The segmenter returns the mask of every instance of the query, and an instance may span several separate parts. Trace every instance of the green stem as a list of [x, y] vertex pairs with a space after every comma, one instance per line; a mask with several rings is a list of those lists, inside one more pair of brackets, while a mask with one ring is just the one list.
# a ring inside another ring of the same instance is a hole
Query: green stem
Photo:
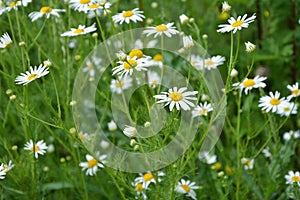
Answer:
[[28, 48], [27, 50], [29, 53], [30, 50], [36, 42], [37, 38], [38, 39], [42, 32], [46, 24], [47, 20], [47, 18], [46, 18], [41, 28], [36, 36], [33, 40], [31, 44]]

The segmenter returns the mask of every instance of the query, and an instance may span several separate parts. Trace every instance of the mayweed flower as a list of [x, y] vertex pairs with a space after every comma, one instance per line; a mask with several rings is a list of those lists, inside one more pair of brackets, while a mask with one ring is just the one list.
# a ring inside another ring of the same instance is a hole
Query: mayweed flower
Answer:
[[191, 57], [191, 62], [192, 66], [193, 66], [198, 70], [202, 70], [206, 69], [209, 70], [214, 69], [221, 65], [223, 65], [226, 59], [225, 58], [225, 57], [219, 55], [204, 59], [199, 56], [193, 55]]
[[79, 25], [78, 28], [71, 28], [71, 31], [64, 32], [64, 33], [60, 35], [63, 36], [74, 36], [83, 35], [96, 31], [97, 27], [96, 29], [96, 25], [95, 23], [88, 27], [85, 27], [85, 25]]
[[267, 148], [264, 148], [262, 152], [266, 158], [271, 158], [272, 157], [272, 153], [271, 155], [269, 147], [265, 147]]
[[34, 69], [31, 65], [30, 68], [30, 72], [28, 71], [24, 72], [26, 73], [21, 73], [20, 75], [16, 77], [15, 82], [17, 84], [21, 84], [25, 85], [39, 78], [48, 74], [49, 72], [49, 68], [45, 66], [44, 67], [42, 63], [37, 69], [37, 66], [34, 66]]
[[160, 79], [161, 79], [158, 73], [154, 71], [147, 71], [148, 84], [153, 88], [154, 88], [161, 83]]
[[[148, 172], [144, 174], [140, 173], [140, 177], [137, 177], [134, 182], [137, 183], [142, 183], [143, 188], [146, 188], [146, 190], [151, 183], [152, 183], [156, 184], [156, 180], [154, 176], [151, 172]], [[157, 180], [159, 182], [160, 182], [163, 180], [159, 177], [165, 176], [165, 173], [162, 172], [158, 172], [157, 177], [158, 175]]]
[[184, 48], [189, 49], [187, 48], [192, 48], [194, 45], [194, 43], [191, 35], [187, 36], [183, 36], [183, 44]]
[[144, 18], [146, 17], [142, 14], [143, 12], [144, 11], [140, 11], [139, 8], [134, 8], [136, 9], [124, 11], [121, 13], [115, 14], [117, 15], [112, 16], [112, 18], [115, 23], [118, 23], [123, 24], [121, 23], [126, 22], [128, 25], [130, 21], [133, 21], [135, 23], [138, 21], [143, 21], [143, 17]]
[[0, 48], [6, 48], [8, 47], [13, 43], [8, 33], [7, 32], [3, 34], [0, 38]]
[[183, 194], [186, 194], [186, 196], [190, 197], [195, 200], [197, 200], [195, 191], [193, 190], [199, 189], [199, 186], [197, 186], [196, 187], [195, 182], [190, 182], [192, 181], [188, 180], [187, 181], [183, 179], [181, 179], [177, 184], [175, 190], [176, 191]]
[[89, 6], [93, 4], [93, 0], [70, 0], [69, 2], [70, 8], [74, 9], [75, 11], [84, 12], [86, 13], [88, 11], [89, 7]]
[[10, 1], [8, 5], [5, 9], [9, 12], [12, 10], [18, 10], [18, 7], [21, 6], [22, 6], [22, 1]]
[[104, 168], [104, 167], [103, 163], [104, 165], [106, 162], [105, 158], [106, 160], [107, 155], [102, 155], [98, 154], [97, 157], [98, 158], [100, 162], [98, 162], [95, 158], [88, 154], [86, 154], [86, 158], [87, 162], [82, 162], [78, 165], [81, 167], [82, 167], [82, 171], [87, 170], [86, 173], [86, 175], [93, 176], [97, 174], [98, 168]]
[[136, 136], [137, 134], [137, 129], [135, 127], [131, 126], [125, 125], [125, 127], [123, 131], [123, 132], [127, 137], [132, 138]]
[[93, 59], [88, 59], [85, 64], [86, 66], [81, 70], [84, 72], [88, 72], [90, 77], [94, 77], [94, 76], [96, 72], [96, 67], [97, 69], [98, 65], [99, 67], [102, 60], [99, 58], [94, 56], [94, 57], [91, 58]]
[[183, 14], [179, 16], [180, 22], [182, 25], [183, 25], [189, 22], [189, 18], [184, 14]]
[[207, 151], [203, 152], [200, 151], [198, 156], [199, 160], [205, 163], [211, 165], [209, 164], [213, 164], [217, 162], [217, 156], [215, 154], [211, 154], [208, 152]]
[[168, 90], [168, 92], [162, 92], [162, 94], [160, 95], [156, 95], [153, 97], [160, 100], [155, 103], [165, 103], [164, 107], [165, 106], [169, 105], [169, 110], [172, 111], [175, 106], [177, 110], [180, 110], [181, 108], [186, 111], [186, 110], [190, 110], [190, 107], [194, 107], [194, 104], [189, 100], [197, 100], [197, 98], [193, 96], [195, 95], [199, 92], [197, 91], [185, 91], [188, 89], [185, 87], [178, 89], [176, 88], [178, 87], [173, 87]]
[[300, 138], [300, 134], [299, 130], [295, 131], [291, 130], [289, 131], [284, 133], [283, 138], [285, 141], [289, 141], [291, 138], [295, 139]]
[[137, 58], [137, 56], [135, 56], [132, 58], [129, 56], [127, 56], [127, 60], [123, 61], [121, 60], [117, 62], [119, 65], [113, 68], [113, 75], [117, 74], [121, 79], [123, 76], [126, 77], [129, 75], [131, 76], [132, 75], [134, 71], [147, 71], [147, 69], [150, 65], [151, 63], [149, 59], [150, 58]]
[[295, 183], [297, 183], [297, 184], [300, 188], [300, 175], [299, 171], [293, 172], [294, 171], [289, 171], [287, 175], [284, 176], [284, 177], [286, 180], [286, 184], [291, 184], [291, 185]]
[[107, 2], [105, 1], [107, 0], [100, 0], [102, 1], [95, 2], [89, 5], [85, 12], [88, 11], [87, 16], [87, 18], [93, 18], [97, 16], [101, 16], [103, 14], [105, 16], [111, 13], [111, 11], [109, 9], [111, 5], [111, 3]]
[[213, 111], [213, 109], [211, 103], [205, 102], [203, 103], [201, 103], [198, 105], [197, 106], [192, 112], [192, 117], [205, 116], [207, 116], [208, 113], [212, 111]]
[[256, 45], [255, 45], [248, 41], [249, 42], [245, 42], [246, 50], [246, 52], [250, 53], [254, 51], [256, 49]]
[[286, 101], [283, 105], [282, 103], [282, 106], [280, 106], [276, 113], [282, 116], [288, 116], [292, 114], [297, 114], [297, 110], [298, 106], [295, 103]]
[[154, 38], [156, 38], [158, 36], [162, 36], [163, 34], [167, 36], [167, 37], [171, 37], [171, 36], [179, 33], [179, 31], [175, 30], [174, 24], [172, 21], [171, 23], [163, 24], [158, 25], [154, 27], [147, 27], [148, 30], [144, 30], [143, 33], [147, 35], [145, 36], [149, 36], [154, 34]]
[[36, 11], [32, 12], [28, 15], [32, 22], [37, 20], [38, 19], [43, 17], [44, 16], [48, 19], [49, 19], [51, 15], [58, 17], [59, 17], [59, 12], [64, 12], [67, 10], [63, 9], [52, 9], [52, 8], [48, 6], [44, 6], [39, 10], [41, 11]]
[[296, 97], [300, 96], [300, 90], [298, 84], [298, 82], [297, 82], [293, 85], [288, 85], [287, 88], [291, 91], [291, 95], [290, 95], [286, 98], [289, 100], [295, 97]]
[[236, 18], [235, 20], [232, 16], [229, 20], [228, 18], [228, 23], [230, 24], [222, 24], [217, 27], [221, 28], [216, 31], [221, 33], [233, 31], [233, 33], [236, 33], [237, 30], [241, 30], [243, 28], [248, 28], [249, 24], [253, 22], [256, 17], [254, 13], [251, 17], [250, 17], [246, 19], [247, 15], [248, 14], [246, 14], [241, 17], [242, 16], [238, 16], [237, 20]]
[[266, 85], [263, 81], [267, 79], [267, 77], [261, 77], [258, 75], [256, 76], [252, 79], [248, 79], [248, 78], [245, 79], [241, 82], [235, 83], [234, 82], [233, 87], [235, 87], [239, 88], [242, 93], [243, 89], [246, 95], [247, 95], [249, 90], [252, 90], [254, 88], [262, 88], [266, 87]]
[[273, 92], [269, 92], [269, 95], [271, 96], [264, 96], [259, 99], [259, 103], [258, 107], [262, 107], [262, 110], [265, 110], [267, 112], [272, 111], [273, 113], [278, 111], [280, 108], [278, 107], [282, 107], [284, 103], [286, 103], [287, 102], [284, 97], [280, 99], [280, 94], [277, 90], [274, 95]]
[[224, 1], [222, 4], [222, 13], [227, 12], [231, 10], [231, 6], [229, 5], [227, 1]]
[[77, 137], [83, 142], [87, 140], [89, 138], [89, 134], [87, 133], [79, 132]]
[[135, 191], [137, 192], [137, 195], [142, 195], [143, 200], [147, 200], [147, 197], [145, 192], [147, 189], [148, 188], [144, 188], [142, 183], [136, 182], [132, 182], [132, 186], [135, 187]]
[[114, 93], [121, 94], [123, 90], [125, 90], [131, 87], [132, 85], [132, 78], [130, 77], [126, 77], [118, 80], [116, 79], [112, 79], [110, 86], [111, 91]]
[[35, 158], [38, 158], [38, 154], [43, 155], [45, 154], [48, 147], [46, 145], [43, 140], [41, 140], [36, 143], [34, 143], [31, 139], [30, 141], [26, 143], [24, 149], [27, 150], [31, 151], [31, 153], [34, 153]]
[[238, 72], [234, 67], [230, 73], [230, 76], [233, 78], [238, 76]]
[[11, 170], [14, 166], [14, 163], [13, 165], [11, 160], [10, 159], [8, 164], [4, 163], [3, 162], [0, 166], [0, 171], [2, 171], [6, 173]]
[[241, 161], [242, 165], [244, 165], [244, 169], [247, 170], [252, 170], [254, 165], [254, 159], [244, 158], [242, 158]]
[[6, 173], [0, 165], [0, 179], [5, 179]]

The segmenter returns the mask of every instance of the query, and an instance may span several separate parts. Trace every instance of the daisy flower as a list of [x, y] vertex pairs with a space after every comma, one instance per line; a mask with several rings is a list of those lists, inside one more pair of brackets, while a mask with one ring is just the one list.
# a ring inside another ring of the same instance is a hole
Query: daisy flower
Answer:
[[292, 184], [297, 183], [297, 184], [300, 188], [300, 175], [299, 171], [293, 172], [294, 171], [289, 171], [287, 175], [284, 176], [284, 177], [286, 180], [286, 184]]
[[135, 187], [135, 190], [139, 196], [142, 195], [143, 200], [147, 200], [147, 196], [146, 196], [145, 192], [147, 189], [148, 188], [144, 188], [142, 183], [134, 182], [132, 182], [132, 186]]
[[[147, 189], [150, 184], [151, 183], [152, 183], [156, 184], [156, 180], [154, 176], [151, 172], [148, 172], [144, 174], [140, 173], [139, 172], [140, 177], [138, 177], [135, 179], [135, 183], [142, 183], [142, 187], [146, 189]], [[159, 177], [165, 176], [165, 173], [161, 172], [158, 172], [158, 179], [157, 177], [158, 182], [160, 182], [163, 180]]]
[[203, 69], [203, 65], [204, 61], [199, 55], [195, 55], [193, 54], [191, 55], [190, 64], [197, 69], [201, 70]]
[[117, 74], [118, 75], [119, 75], [121, 79], [123, 76], [126, 77], [129, 75], [131, 76], [135, 70], [138, 71], [143, 71], [141, 70], [147, 71], [147, 67], [149, 67], [151, 63], [149, 59], [147, 58], [139, 58], [138, 60], [136, 56], [132, 58], [131, 59], [128, 55], [127, 60], [123, 61], [122, 60], [117, 62], [119, 65], [113, 68], [113, 75]]
[[216, 56], [214, 56], [210, 58], [205, 59], [204, 62], [204, 68], [210, 70], [210, 69], [214, 69], [221, 65], [223, 65], [225, 61], [225, 57], [218, 55]]
[[91, 0], [70, 0], [69, 2], [70, 8], [74, 9], [75, 10], [80, 12], [84, 12], [86, 13], [89, 8], [89, 6], [93, 4], [93, 1]]
[[252, 170], [254, 165], [254, 159], [244, 158], [242, 158], [241, 161], [242, 165], [244, 165], [244, 169], [247, 170]]
[[3, 34], [0, 38], [0, 48], [6, 48], [12, 44], [13, 43], [8, 33], [7, 32]]
[[199, 152], [198, 159], [199, 157], [199, 160], [207, 164], [213, 164], [217, 162], [217, 156], [214, 154], [210, 154], [210, 153], [206, 151], [207, 152]]
[[170, 23], [169, 23], [165, 25], [166, 24], [161, 24], [154, 27], [150, 27], [146, 28], [149, 30], [144, 30], [143, 33], [146, 34], [148, 35], [146, 36], [153, 35], [154, 33], [154, 38], [156, 38], [158, 36], [162, 36], [164, 33], [167, 37], [171, 37], [171, 36], [179, 33], [179, 31], [175, 30], [174, 23], [172, 22]]
[[298, 97], [300, 94], [300, 90], [298, 86], [298, 82], [297, 82], [293, 85], [288, 85], [287, 88], [291, 91], [291, 95], [290, 95], [286, 98], [289, 99], [289, 100], [295, 97]]
[[182, 25], [183, 25], [189, 22], [189, 18], [184, 14], [182, 14], [179, 16], [180, 22]]
[[190, 182], [192, 181], [188, 180], [187, 181], [183, 179], [181, 179], [177, 184], [175, 190], [176, 191], [180, 193], [185, 194], [189, 197], [190, 197], [195, 200], [197, 200], [195, 191], [193, 190], [199, 189], [199, 186], [197, 186], [196, 187], [195, 182]]
[[17, 84], [21, 84], [25, 85], [39, 78], [48, 74], [49, 72], [49, 68], [45, 66], [44, 67], [42, 63], [41, 65], [38, 66], [40, 67], [34, 66], [34, 69], [31, 65], [30, 68], [30, 72], [28, 71], [24, 72], [26, 73], [21, 73], [20, 75], [16, 77], [15, 82]]
[[127, 137], [132, 138], [136, 136], [137, 134], [137, 129], [136, 128], [131, 126], [125, 125], [125, 127], [123, 131], [123, 132]]
[[207, 116], [207, 113], [212, 112], [210, 111], [214, 111], [213, 110], [211, 103], [205, 102], [204, 103], [200, 103], [192, 112], [192, 117], [205, 116]]
[[143, 17], [144, 18], [146, 17], [142, 14], [143, 12], [144, 11], [140, 11], [139, 8], [134, 8], [136, 9], [124, 11], [121, 13], [115, 14], [117, 15], [112, 16], [112, 18], [115, 23], [118, 23], [123, 24], [121, 23], [126, 22], [128, 25], [130, 21], [133, 21], [135, 23], [138, 21], [143, 21]]
[[0, 179], [5, 179], [6, 174], [5, 170], [2, 169], [4, 168], [0, 166]]
[[277, 111], [277, 115], [278, 114], [282, 116], [289, 116], [291, 114], [297, 114], [297, 107], [299, 107], [292, 102], [288, 102], [288, 101], [286, 102], [280, 107], [279, 108]]
[[88, 133], [79, 132], [77, 137], [83, 142], [89, 139], [89, 137], [90, 137]]
[[269, 95], [271, 96], [264, 96], [259, 99], [259, 107], [262, 107], [262, 110], [265, 110], [267, 112], [272, 111], [273, 113], [279, 110], [279, 106], [280, 108], [283, 104], [287, 102], [284, 97], [280, 99], [280, 94], [277, 90], [274, 95], [273, 92], [269, 92]]
[[255, 45], [248, 41], [249, 42], [245, 42], [246, 50], [246, 52], [250, 53], [254, 51], [256, 49], [256, 45]]
[[32, 151], [30, 152], [35, 154], [35, 158], [38, 158], [38, 154], [44, 155], [45, 154], [48, 147], [46, 145], [43, 140], [41, 140], [36, 143], [34, 143], [31, 139], [30, 141], [26, 143], [24, 149], [27, 150]]
[[105, 16], [111, 12], [109, 9], [111, 5], [111, 3], [107, 2], [104, 0], [103, 0], [99, 2], [96, 2], [92, 4], [89, 5], [87, 11], [88, 11], [87, 16], [89, 18], [93, 18], [97, 16], [101, 16], [103, 14]]
[[261, 77], [258, 75], [253, 78], [254, 79], [249, 79], [247, 78], [241, 82], [235, 83], [234, 82], [233, 87], [235, 87], [239, 88], [242, 93], [243, 89], [246, 95], [247, 95], [249, 90], [252, 90], [254, 88], [262, 88], [266, 87], [266, 85], [263, 81], [267, 79], [267, 77]]
[[265, 147], [267, 148], [264, 148], [262, 152], [266, 158], [271, 158], [272, 157], [272, 153], [271, 155], [269, 147]]
[[247, 15], [248, 14], [246, 14], [241, 17], [242, 16], [238, 16], [237, 20], [236, 18], [235, 20], [232, 16], [229, 20], [228, 18], [228, 23], [230, 24], [222, 24], [217, 27], [221, 28], [216, 31], [221, 33], [233, 31], [233, 33], [236, 33], [237, 30], [241, 30], [243, 28], [248, 28], [249, 24], [253, 22], [256, 17], [254, 13], [251, 17], [250, 17], [246, 19]]
[[33, 2], [31, 1], [33, 0], [21, 0], [22, 5], [25, 7], [27, 7], [29, 3]]
[[160, 100], [155, 103], [165, 103], [164, 107], [165, 106], [169, 105], [169, 108], [171, 112], [175, 106], [178, 111], [181, 108], [186, 111], [186, 110], [190, 110], [190, 107], [194, 107], [194, 103], [193, 103], [189, 100], [197, 100], [197, 98], [193, 96], [195, 95], [199, 92], [197, 91], [186, 91], [187, 89], [186, 87], [180, 88], [178, 91], [177, 87], [176, 87], [168, 89], [168, 92], [162, 92], [162, 94], [160, 95], [156, 95], [153, 97]]
[[295, 131], [291, 130], [289, 131], [284, 133], [283, 138], [285, 141], [289, 141], [291, 138], [295, 139], [300, 138], [300, 132], [299, 131]]
[[60, 35], [63, 36], [73, 36], [84, 35], [88, 33], [90, 33], [96, 31], [97, 27], [96, 29], [96, 25], [95, 23], [88, 27], [85, 27], [85, 25], [79, 25], [78, 28], [71, 28], [71, 31], [68, 31]]
[[13, 165], [11, 159], [8, 164], [2, 163], [0, 167], [0, 171], [4, 171], [6, 173], [11, 170], [14, 166], [14, 163]]
[[229, 5], [227, 1], [224, 1], [222, 4], [222, 10], [223, 14], [225, 12], [227, 12], [231, 10], [231, 6]]
[[[97, 156], [100, 162], [98, 162], [95, 158], [88, 154], [86, 154], [86, 158], [87, 162], [82, 162], [78, 165], [81, 167], [82, 167], [82, 171], [87, 170], [86, 173], [86, 175], [93, 176], [97, 174], [98, 168], [104, 168], [104, 167], [103, 163], [104, 165], [106, 162], [105, 158], [106, 160], [107, 155], [102, 155], [98, 154], [98, 156]], [[102, 162], [103, 164], [99, 163]]]
[[40, 11], [36, 11], [32, 12], [28, 15], [32, 22], [37, 20], [38, 19], [43, 17], [44, 16], [48, 19], [49, 19], [51, 15], [58, 17], [59, 17], [59, 12], [65, 12], [65, 9], [52, 9], [52, 8], [48, 6], [45, 6], [41, 7]]
[[184, 48], [189, 49], [187, 48], [192, 48], [194, 45], [194, 43], [191, 35], [187, 36], [183, 36], [183, 44]]
[[88, 72], [90, 76], [90, 77], [94, 77], [96, 71], [95, 70], [96, 67], [97, 69], [98, 65], [99, 67], [102, 60], [101, 59], [94, 56], [93, 55], [92, 59], [88, 59], [86, 62], [86, 66], [81, 70], [84, 72]]
[[157, 72], [153, 71], [147, 71], [148, 84], [153, 88], [154, 88], [161, 83], [159, 74]]
[[125, 90], [131, 87], [132, 85], [132, 78], [130, 77], [125, 77], [127, 78], [118, 79], [120, 80], [114, 79], [112, 79], [110, 86], [111, 91], [114, 93], [121, 94], [123, 90]]
[[10, 1], [7, 7], [6, 8], [6, 9], [9, 13], [12, 9], [17, 10], [18, 10], [18, 7], [21, 6], [22, 6], [22, 1]]

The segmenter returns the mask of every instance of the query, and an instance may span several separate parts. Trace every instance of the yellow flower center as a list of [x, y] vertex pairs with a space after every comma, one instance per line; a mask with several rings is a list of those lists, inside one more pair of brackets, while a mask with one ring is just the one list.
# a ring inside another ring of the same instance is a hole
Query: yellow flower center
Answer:
[[225, 167], [226, 174], [227, 172], [230, 176], [231, 175], [233, 174], [233, 170], [230, 168], [232, 167], [226, 166]]
[[93, 158], [94, 159], [89, 160], [88, 163], [88, 168], [92, 168], [98, 164], [97, 160]]
[[80, 0], [80, 4], [86, 4], [90, 3], [90, 0]]
[[77, 34], [84, 33], [84, 29], [76, 29], [72, 32], [75, 34]]
[[210, 66], [215, 64], [215, 62], [211, 60], [205, 62], [205, 66]]
[[38, 78], [38, 74], [30, 74], [27, 79], [28, 80], [30, 81], [34, 79]]
[[151, 85], [155, 86], [159, 83], [157, 82], [159, 81], [155, 80], [153, 81], [152, 81]]
[[124, 85], [124, 81], [120, 80], [122, 81], [117, 81], [115, 84], [116, 87], [119, 88], [123, 87]]
[[183, 97], [181, 93], [177, 92], [171, 92], [173, 93], [169, 93], [171, 94], [169, 95], [172, 100], [172, 101], [176, 101], [176, 102], [180, 101]]
[[149, 181], [153, 179], [153, 175], [151, 173], [147, 173], [143, 176], [144, 180], [145, 181]]
[[295, 89], [297, 90], [294, 90], [290, 93], [293, 95], [297, 96], [299, 92], [299, 89]]
[[9, 169], [7, 166], [4, 166], [2, 170], [3, 171], [6, 173], [10, 170]]
[[200, 116], [204, 116], [207, 112], [207, 109], [204, 108], [200, 110], [199, 114]]
[[243, 87], [250, 87], [255, 85], [255, 83], [253, 79], [249, 79], [245, 81], [244, 81], [243, 85], [245, 86]]
[[168, 27], [165, 25], [161, 24], [161, 25], [156, 26], [156, 31], [159, 32], [163, 32], [168, 30]]
[[136, 191], [142, 192], [143, 191], [143, 187], [142, 183], [140, 183], [136, 185], [136, 188], [135, 186]]
[[126, 18], [130, 17], [135, 14], [130, 10], [127, 11], [123, 12], [123, 17]]
[[4, 44], [4, 48], [6, 48], [12, 44], [13, 42], [12, 41], [8, 41], [8, 42]]
[[137, 62], [133, 60], [129, 60], [126, 62], [124, 62], [124, 68], [128, 70], [133, 68], [137, 66]]
[[273, 98], [270, 100], [270, 104], [274, 106], [279, 105], [280, 104], [280, 100], [276, 99], [277, 98]]
[[94, 69], [94, 65], [92, 64], [91, 64], [87, 66], [87, 68], [89, 71]]
[[41, 8], [40, 11], [41, 12], [46, 14], [47, 13], [51, 13], [52, 10], [53, 9], [47, 6], [45, 6]]
[[189, 193], [190, 191], [190, 187], [188, 185], [184, 184], [181, 185], [181, 187], [186, 191], [184, 192]]
[[212, 167], [212, 168], [217, 170], [221, 169], [222, 166], [220, 162], [216, 162]]
[[163, 59], [162, 55], [160, 54], [156, 54], [153, 58], [154, 61], [162, 61]]
[[37, 152], [40, 150], [39, 146], [35, 145], [32, 147], [32, 151]]
[[235, 22], [232, 24], [232, 27], [238, 27], [242, 25], [243, 23], [244, 25], [244, 22], [240, 20]]
[[12, 8], [16, 6], [17, 2], [12, 2], [9, 4], [10, 5], [8, 6]]
[[293, 182], [300, 182], [300, 177], [298, 176], [292, 176], [291, 178]]
[[85, 134], [81, 133], [78, 135], [78, 138], [83, 141], [83, 140], [87, 139], [86, 138]]
[[250, 167], [252, 166], [252, 162], [251, 161], [247, 161], [246, 164], [249, 168]]
[[143, 52], [140, 50], [138, 49], [134, 49], [129, 53], [129, 57], [132, 58], [135, 56], [138, 58], [141, 58], [143, 56]]
[[99, 4], [92, 4], [88, 6], [90, 7], [88, 8], [92, 9], [96, 9], [100, 7]]
[[284, 109], [283, 107], [284, 112], [289, 112], [291, 109], [289, 107], [285, 107]]

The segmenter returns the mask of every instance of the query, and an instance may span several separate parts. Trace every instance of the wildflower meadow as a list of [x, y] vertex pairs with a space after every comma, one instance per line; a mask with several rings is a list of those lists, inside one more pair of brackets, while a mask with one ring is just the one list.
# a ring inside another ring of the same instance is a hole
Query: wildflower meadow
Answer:
[[132, 199], [151, 200], [200, 199], [273, 200], [300, 199], [300, 138], [298, 110], [300, 66], [300, 2], [296, 0], [277, 1], [265, 0], [176, 0], [172, 1], [162, 0], [60, 0], [48, 1], [26, 0], [1, 0], [0, 5], [0, 98], [0, 193], [1, 199], [69, 199], [126, 200]]

